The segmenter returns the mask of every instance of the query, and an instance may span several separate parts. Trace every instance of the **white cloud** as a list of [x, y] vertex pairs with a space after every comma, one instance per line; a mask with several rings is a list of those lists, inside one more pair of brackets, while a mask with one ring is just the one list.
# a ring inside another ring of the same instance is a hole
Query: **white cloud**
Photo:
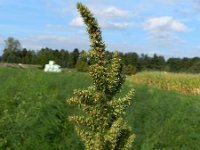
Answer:
[[[110, 22], [104, 19], [99, 19], [99, 23], [102, 28], [111, 29], [124, 29], [135, 26], [137, 26], [139, 25], [133, 22]], [[83, 27], [84, 25], [83, 19], [81, 17], [77, 17], [73, 19], [70, 23], [71, 26], [76, 26]]]
[[65, 6], [59, 9], [57, 9], [57, 12], [62, 13], [66, 13], [71, 10], [69, 8], [68, 6]]
[[98, 13], [102, 15], [103, 17], [107, 16], [105, 17], [116, 18], [127, 18], [131, 16], [131, 13], [128, 11], [120, 9], [114, 6], [109, 6], [111, 7], [108, 7], [103, 10], [99, 10], [99, 12]]
[[[94, 14], [98, 20], [99, 23], [102, 28], [113, 29], [125, 29], [130, 27], [137, 26], [137, 24], [133, 22], [123, 21], [125, 20], [132, 16], [133, 17], [131, 12], [119, 9], [119, 8], [112, 6], [106, 8], [100, 9], [102, 8], [98, 7], [91, 6], [91, 9]], [[84, 24], [83, 19], [79, 16], [80, 17], [75, 17], [69, 24], [72, 26], [80, 26], [80, 27], [84, 26]], [[120, 19], [120, 20], [116, 22], [117, 21], [112, 21], [113, 19], [117, 19], [115, 18]]]
[[48, 28], [57, 29], [63, 29], [66, 28], [62, 25], [54, 24], [46, 24], [47, 29]]
[[82, 18], [81, 17], [77, 17], [73, 19], [70, 23], [71, 26], [84, 26], [84, 23]]
[[112, 22], [105, 24], [102, 26], [103, 28], [114, 29], [125, 29], [131, 27], [138, 26], [138, 24], [131, 22]]
[[24, 38], [20, 40], [23, 45], [23, 47], [25, 47], [29, 49], [37, 50], [43, 48], [43, 47], [47, 47], [55, 49], [73, 49], [77, 47], [77, 48], [86, 49], [89, 47], [89, 40], [87, 38], [77, 37], [78, 36], [69, 37], [54, 35], [36, 35], [32, 36], [29, 36]]
[[133, 12], [129, 10], [127, 10], [121, 9], [115, 6], [111, 6], [99, 5], [90, 5], [89, 8], [92, 12], [93, 14], [94, 12], [94, 15], [100, 18], [114, 19], [118, 18], [119, 19], [125, 19], [133, 17], [135, 17], [136, 14]]
[[194, 4], [194, 8], [198, 10], [200, 10], [200, 0], [192, 0]]
[[176, 20], [169, 16], [164, 16], [162, 17], [152, 18], [147, 20], [145, 24], [145, 29], [150, 30], [148, 31], [153, 32], [167, 31], [169, 32], [173, 31], [178, 32], [187, 32], [191, 30], [184, 24], [177, 20]]
[[177, 44], [179, 43], [183, 43], [183, 42], [180, 38], [175, 35], [176, 32], [189, 32], [191, 29], [186, 26], [186, 25], [179, 21], [169, 16], [165, 16], [161, 17], [157, 17], [148, 19], [144, 24], [144, 29], [148, 31], [150, 35], [150, 39], [151, 39], [156, 42], [160, 44], [161, 45], [168, 45], [168, 46], [175, 43]]

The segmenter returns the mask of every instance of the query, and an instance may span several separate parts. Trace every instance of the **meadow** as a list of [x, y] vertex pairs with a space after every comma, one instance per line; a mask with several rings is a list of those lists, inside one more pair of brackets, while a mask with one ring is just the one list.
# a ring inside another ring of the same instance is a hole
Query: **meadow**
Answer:
[[[74, 131], [74, 126], [66, 118], [71, 114], [82, 113], [77, 107], [72, 107], [66, 103], [66, 99], [71, 98], [74, 88], [85, 88], [91, 84], [91, 80], [87, 73], [74, 72], [54, 73], [45, 73], [38, 69], [26, 69], [4, 68], [0, 68], [0, 149], [33, 150], [37, 149], [38, 150], [78, 150], [84, 149], [83, 145], [79, 138]], [[200, 96], [182, 94], [175, 91], [170, 91], [156, 88], [141, 84], [136, 84], [127, 80], [123, 87], [120, 96], [125, 95], [132, 87], [137, 91], [133, 99], [133, 103], [127, 111], [125, 118], [130, 126], [133, 128], [133, 131], [136, 135], [136, 139], [133, 145], [133, 150], [198, 150], [200, 146], [200, 127]]]

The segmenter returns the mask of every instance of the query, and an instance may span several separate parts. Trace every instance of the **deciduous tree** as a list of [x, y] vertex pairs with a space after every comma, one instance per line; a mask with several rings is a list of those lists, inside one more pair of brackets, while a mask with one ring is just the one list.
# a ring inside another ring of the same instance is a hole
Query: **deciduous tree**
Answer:
[[18, 61], [19, 58], [17, 56], [17, 52], [21, 51], [22, 47], [20, 42], [18, 42], [20, 41], [12, 37], [8, 37], [7, 41], [6, 39], [5, 42], [5, 48], [3, 53], [2, 60], [5, 62], [13, 63]]

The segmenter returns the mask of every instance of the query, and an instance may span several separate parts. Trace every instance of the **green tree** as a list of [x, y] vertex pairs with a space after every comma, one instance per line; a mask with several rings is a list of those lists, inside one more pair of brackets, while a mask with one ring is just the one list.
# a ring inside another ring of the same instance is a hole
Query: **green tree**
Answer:
[[17, 61], [21, 58], [17, 57], [16, 52], [17, 54], [20, 50], [21, 52], [22, 47], [20, 42], [16, 39], [12, 37], [8, 37], [8, 38], [9, 39], [5, 40], [5, 48], [3, 52], [2, 60], [5, 62], [14, 63], [19, 62]]
[[56, 62], [55, 58], [56, 60], [56, 58], [52, 49], [48, 48], [42, 48], [38, 53], [38, 61], [41, 66], [42, 64], [42, 67], [45, 67], [43, 66], [49, 62], [49, 60], [54, 60]]
[[169, 58], [167, 62], [167, 64], [169, 67], [169, 71], [174, 72], [180, 72], [180, 71], [182, 67], [182, 62], [180, 58]]
[[69, 55], [68, 67], [70, 68], [74, 68], [79, 58], [79, 51], [76, 47]]
[[136, 66], [138, 61], [138, 54], [134, 52], [127, 52], [129, 53], [125, 53], [123, 59], [124, 59], [124, 63], [125, 65], [129, 65]]
[[153, 57], [153, 59], [152, 57], [149, 65], [149, 69], [162, 71], [163, 69], [164, 71], [165, 64], [165, 60], [163, 56], [157, 56], [155, 53]]
[[193, 64], [191, 60], [191, 58], [185, 58], [185, 57], [180, 61], [182, 61], [181, 65], [182, 63], [181, 68], [182, 73], [183, 72], [188, 71], [188, 67], [189, 69]]
[[30, 52], [32, 56], [31, 60], [31, 64], [39, 64], [38, 61], [38, 56], [36, 52], [32, 50], [28, 51]]
[[137, 70], [139, 71], [148, 70], [150, 62], [151, 62], [151, 58], [148, 56], [144, 54], [141, 54], [141, 55], [138, 60], [137, 66]]
[[124, 68], [124, 73], [128, 75], [136, 74], [136, 67], [132, 65], [128, 64], [130, 65], [125, 65]]
[[190, 67], [189, 68], [187, 71], [187, 72], [194, 73], [200, 73], [200, 61], [194, 64]]
[[62, 65], [60, 66], [64, 68], [67, 67], [68, 62], [69, 58], [69, 52], [64, 50], [63, 48], [60, 52], [60, 60], [59, 58], [60, 63], [57, 64]]
[[79, 71], [84, 72], [88, 71], [88, 63], [87, 62], [82, 60], [78, 60], [75, 66], [75, 68]]
[[91, 46], [91, 50], [85, 54], [86, 57], [94, 59], [94, 63], [89, 67], [89, 73], [92, 78], [93, 85], [89, 87], [85, 90], [78, 89], [74, 90], [74, 97], [68, 100], [68, 103], [80, 106], [85, 113], [81, 116], [70, 116], [68, 119], [76, 124], [76, 130], [79, 135], [84, 143], [87, 150], [118, 150], [122, 149], [125, 150], [130, 148], [135, 138], [135, 134], [131, 134], [131, 130], [123, 118], [126, 108], [130, 105], [134, 92], [132, 89], [124, 98], [118, 98], [115, 96], [119, 91], [122, 85], [125, 80], [125, 77], [122, 73], [122, 66], [120, 60], [119, 53], [115, 52], [112, 57], [111, 61], [105, 59], [105, 51], [106, 47], [102, 40], [100, 28], [96, 20], [90, 12], [87, 7], [78, 2], [77, 7], [84, 21], [87, 26], [87, 30], [90, 38]]
[[6, 45], [5, 50], [8, 51], [18, 51], [22, 49], [21, 43], [19, 42], [20, 41], [12, 37], [8, 37], [7, 41], [6, 39], [5, 41]]
[[85, 51], [83, 51], [85, 50], [81, 51], [79, 55], [80, 55], [79, 58], [76, 63], [75, 68], [79, 71], [84, 72], [88, 71], [88, 63], [87, 58], [84, 57], [84, 55]]

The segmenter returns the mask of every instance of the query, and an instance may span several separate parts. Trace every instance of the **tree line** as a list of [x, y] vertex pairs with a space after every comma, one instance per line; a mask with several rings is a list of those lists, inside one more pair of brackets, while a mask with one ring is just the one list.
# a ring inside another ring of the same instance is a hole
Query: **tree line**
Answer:
[[[35, 64], [39, 64], [43, 67], [49, 60], [53, 60], [59, 65], [63, 68], [75, 68], [79, 71], [87, 71], [87, 67], [93, 62], [83, 57], [84, 50], [80, 50], [76, 48], [71, 51], [63, 49], [60, 50], [56, 49], [47, 48], [43, 48], [37, 51], [31, 50], [25, 49], [27, 48], [22, 48], [21, 43], [14, 38], [10, 37], [5, 41], [5, 47], [2, 55], [0, 58], [1, 62], [12, 63]], [[123, 53], [121, 51], [120, 55], [122, 63], [124, 66], [124, 72], [127, 74], [134, 74], [141, 71], [151, 70], [158, 71], [176, 72], [177, 73], [181, 72], [190, 73], [200, 73], [200, 57], [188, 58], [170, 58], [166, 60], [163, 56], [160, 56], [156, 54], [152, 55], [154, 56], [149, 56], [145, 54], [140, 54], [140, 55], [135, 52], [131, 52]], [[113, 52], [106, 51], [106, 55], [107, 59], [111, 59]]]

